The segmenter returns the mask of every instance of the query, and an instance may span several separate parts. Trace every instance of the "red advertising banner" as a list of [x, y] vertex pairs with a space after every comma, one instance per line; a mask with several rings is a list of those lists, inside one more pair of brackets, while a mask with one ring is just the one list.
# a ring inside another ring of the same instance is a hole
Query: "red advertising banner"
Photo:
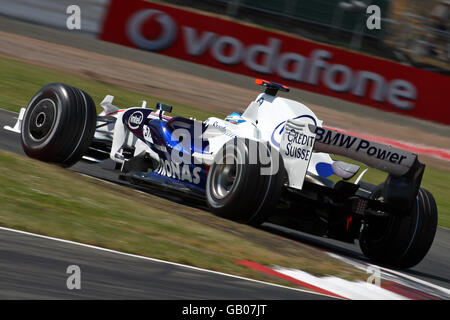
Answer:
[[384, 60], [363, 55], [278, 33], [271, 32], [210, 16], [139, 0], [111, 0], [100, 37], [103, 40], [154, 52], [232, 72], [269, 80], [306, 90], [386, 110], [450, 125], [450, 77]]

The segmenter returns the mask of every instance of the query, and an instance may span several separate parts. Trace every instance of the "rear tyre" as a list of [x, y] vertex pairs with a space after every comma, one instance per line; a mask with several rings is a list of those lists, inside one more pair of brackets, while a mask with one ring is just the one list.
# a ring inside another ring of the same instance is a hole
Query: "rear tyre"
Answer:
[[[431, 246], [436, 232], [437, 224], [437, 209], [435, 201], [431, 193], [425, 189], [420, 188], [414, 204], [409, 214], [402, 216], [392, 215], [384, 219], [375, 217], [366, 224], [360, 236], [360, 245], [361, 249], [366, 256], [376, 262], [398, 268], [410, 268], [416, 265], [425, 257]], [[379, 186], [373, 194], [376, 199], [381, 193], [382, 186]]]
[[97, 115], [95, 105], [91, 97], [85, 92], [79, 89], [63, 84], [57, 83], [53, 83], [45, 86], [33, 97], [27, 107], [22, 124], [21, 133], [21, 140], [24, 151], [28, 156], [42, 161], [55, 163], [68, 167], [80, 160], [87, 150], [92, 140], [96, 127], [96, 121]]
[[272, 214], [278, 202], [283, 185], [285, 172], [282, 158], [278, 151], [262, 143], [246, 139], [236, 139], [228, 142], [216, 155], [214, 164], [210, 168], [207, 179], [206, 192], [207, 202], [213, 213], [221, 217], [256, 226], [264, 222], [268, 216]]

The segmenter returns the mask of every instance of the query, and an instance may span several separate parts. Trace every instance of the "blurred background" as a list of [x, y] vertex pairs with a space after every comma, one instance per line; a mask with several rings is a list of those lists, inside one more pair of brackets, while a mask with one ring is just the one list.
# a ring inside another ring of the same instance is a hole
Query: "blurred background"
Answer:
[[[450, 34], [449, 30], [450, 12], [450, 0], [367, 0], [363, 1], [341, 0], [277, 0], [169, 0], [160, 2], [195, 8], [215, 13], [220, 13], [237, 20], [296, 34], [309, 39], [357, 51], [445, 74], [450, 75]], [[377, 5], [381, 10], [381, 30], [364, 28], [367, 19], [366, 8], [370, 5]]]
[[[153, 0], [154, 3], [174, 5], [224, 17], [240, 22], [261, 26], [269, 30], [279, 30], [298, 35], [304, 38], [359, 52], [365, 53], [424, 69], [450, 75], [450, 0], [359, 0], [277, 0]], [[83, 11], [83, 32], [96, 34], [100, 28], [98, 24], [108, 5], [108, 0], [57, 1], [51, 0], [0, 0], [0, 14], [65, 29], [65, 9], [71, 2], [87, 9]], [[368, 16], [365, 9], [370, 5], [377, 5], [381, 11], [381, 29], [370, 30], [364, 27]]]

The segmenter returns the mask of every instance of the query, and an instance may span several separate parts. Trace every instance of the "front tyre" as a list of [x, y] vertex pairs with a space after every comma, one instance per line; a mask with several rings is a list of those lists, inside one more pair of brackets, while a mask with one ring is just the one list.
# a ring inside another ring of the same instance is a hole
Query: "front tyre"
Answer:
[[96, 127], [96, 121], [97, 115], [95, 105], [91, 97], [85, 92], [79, 89], [63, 84], [57, 83], [53, 83], [45, 86], [33, 97], [27, 107], [22, 124], [21, 133], [21, 143], [26, 154], [30, 157], [43, 161], [57, 163], [63, 166], [68, 167], [78, 162], [87, 150], [92, 140]]
[[[379, 218], [374, 218], [368, 221], [363, 230], [360, 237], [360, 246], [362, 251], [367, 257], [376, 262], [394, 267], [403, 268], [410, 268], [416, 265], [425, 257], [431, 246], [436, 232], [437, 224], [437, 210], [436, 203], [432, 194], [425, 189], [420, 188], [414, 204], [411, 210], [407, 215], [401, 216], [392, 215], [385, 219]], [[379, 187], [374, 193], [375, 197], [379, 195], [381, 190]]]
[[209, 171], [206, 187], [206, 196], [208, 205], [213, 213], [221, 217], [252, 225], [258, 225], [264, 222], [267, 217], [272, 214], [278, 202], [283, 185], [285, 172], [282, 158], [277, 150], [269, 147], [265, 144], [250, 140], [237, 138], [226, 143], [216, 155], [215, 160]]

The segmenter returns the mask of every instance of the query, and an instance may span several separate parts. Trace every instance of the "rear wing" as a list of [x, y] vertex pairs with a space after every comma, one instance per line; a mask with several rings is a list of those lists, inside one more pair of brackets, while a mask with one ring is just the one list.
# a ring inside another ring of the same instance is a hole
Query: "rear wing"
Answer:
[[391, 146], [378, 143], [352, 136], [336, 131], [312, 125], [309, 125], [309, 130], [315, 134], [315, 138], [314, 151], [323, 152], [339, 155], [358, 161], [365, 164], [370, 167], [398, 176], [401, 176], [407, 173], [417, 159], [417, 155]]
[[363, 163], [370, 167], [386, 172], [389, 174], [383, 186], [381, 195], [385, 201], [395, 206], [401, 211], [407, 211], [414, 202], [420, 186], [425, 166], [419, 162], [416, 154], [387, 145], [352, 136], [336, 131], [312, 125], [309, 125], [309, 130], [315, 134], [315, 141], [313, 150], [319, 152], [324, 152], [343, 156]]

